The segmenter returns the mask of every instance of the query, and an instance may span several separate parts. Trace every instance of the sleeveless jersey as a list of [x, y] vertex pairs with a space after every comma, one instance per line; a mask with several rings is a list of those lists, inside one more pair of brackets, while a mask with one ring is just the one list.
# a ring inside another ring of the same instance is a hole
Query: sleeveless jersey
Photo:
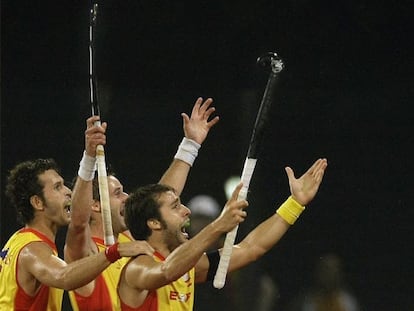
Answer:
[[62, 306], [63, 290], [47, 286], [42, 284], [35, 296], [30, 296], [24, 292], [18, 283], [17, 276], [18, 271], [17, 266], [19, 254], [24, 247], [33, 242], [41, 242], [45, 243], [52, 249], [55, 256], [58, 256], [56, 245], [51, 240], [41, 233], [31, 228], [23, 228], [13, 234], [4, 247], [0, 254], [0, 311], [60, 311]]
[[[131, 307], [120, 301], [122, 311], [193, 311], [194, 295], [195, 270], [193, 267], [191, 270], [175, 281], [158, 289], [149, 291], [149, 292], [144, 302], [141, 306], [135, 308]], [[153, 257], [155, 261], [160, 262], [164, 261], [165, 259], [162, 255], [157, 252], [155, 252]]]
[[[95, 284], [93, 292], [88, 296], [83, 296], [75, 291], [69, 291], [69, 296], [73, 311], [115, 311], [120, 310], [119, 303], [119, 299], [117, 293], [117, 286], [123, 266], [128, 262], [129, 258], [124, 257], [118, 260], [107, 267], [95, 280]], [[98, 248], [99, 252], [105, 251], [106, 247], [103, 240], [94, 236], [93, 239]], [[126, 234], [122, 233], [118, 237], [118, 242], [126, 242], [131, 240]]]

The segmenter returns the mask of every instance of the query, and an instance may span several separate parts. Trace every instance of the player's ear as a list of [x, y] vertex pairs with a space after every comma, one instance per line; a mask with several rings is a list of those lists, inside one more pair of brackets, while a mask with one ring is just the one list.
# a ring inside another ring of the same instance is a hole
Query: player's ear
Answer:
[[157, 230], [161, 229], [161, 226], [160, 221], [159, 221], [156, 219], [152, 218], [152, 219], [147, 220], [147, 226], [152, 230]]
[[99, 200], [94, 200], [91, 206], [92, 211], [96, 212], [100, 212], [101, 211], [100, 202]]
[[30, 198], [30, 202], [34, 209], [37, 210], [44, 210], [44, 206], [42, 198], [41, 198], [37, 195], [32, 195]]

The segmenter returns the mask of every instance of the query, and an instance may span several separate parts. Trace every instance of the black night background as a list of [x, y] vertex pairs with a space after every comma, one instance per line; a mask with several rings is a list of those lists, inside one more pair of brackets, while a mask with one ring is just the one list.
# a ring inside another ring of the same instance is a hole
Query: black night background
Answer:
[[[99, 95], [102, 119], [108, 122], [106, 157], [128, 191], [139, 185], [156, 182], [170, 163], [183, 134], [181, 112], [189, 113], [197, 97], [212, 97], [220, 120], [203, 144], [182, 196], [184, 203], [197, 194], [211, 194], [223, 206], [226, 200], [223, 185], [226, 179], [241, 172], [255, 118], [269, 73], [256, 65], [256, 58], [268, 51], [277, 52], [286, 65], [281, 74], [262, 151], [250, 186], [248, 218], [238, 233], [240, 238], [273, 211], [290, 194], [284, 167], [290, 165], [299, 177], [318, 157], [327, 157], [329, 165], [319, 193], [298, 221], [275, 247], [255, 264], [253, 268], [269, 274], [278, 287], [276, 310], [283, 310], [307, 284], [314, 262], [328, 253], [336, 253], [344, 262], [347, 282], [365, 311], [414, 310], [414, 270], [412, 266], [413, 221], [413, 122], [411, 105], [414, 99], [413, 22], [409, 1], [328, 0], [256, 1], [106, 1], [100, 1], [96, 53]], [[1, 5], [1, 195], [0, 242], [4, 244], [11, 233], [18, 229], [14, 211], [4, 196], [4, 188], [8, 170], [20, 161], [42, 157], [52, 157], [60, 164], [65, 180], [70, 181], [76, 174], [83, 149], [85, 121], [90, 114], [88, 74], [88, 24], [90, 1], [20, 1], [2, 0]], [[57, 241], [61, 247], [65, 236], [63, 229]], [[255, 280], [247, 277], [245, 282], [254, 284]]]

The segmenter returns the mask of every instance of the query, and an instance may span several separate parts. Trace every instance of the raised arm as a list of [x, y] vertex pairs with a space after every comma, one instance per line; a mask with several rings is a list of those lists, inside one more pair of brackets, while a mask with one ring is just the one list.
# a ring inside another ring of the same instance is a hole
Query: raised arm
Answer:
[[107, 125], [104, 121], [100, 127], [94, 123], [99, 120], [99, 116], [92, 116], [86, 120], [87, 127], [85, 131], [85, 150], [80, 165], [77, 178], [73, 189], [72, 196], [71, 221], [68, 227], [64, 252], [65, 261], [70, 262], [82, 258], [91, 254], [91, 236], [89, 224], [91, 213], [91, 209], [94, 202], [92, 186], [95, 173], [96, 153], [97, 145], [105, 145], [106, 141], [105, 133]]
[[229, 271], [236, 270], [261, 257], [275, 245], [279, 241], [289, 228], [296, 220], [305, 207], [315, 196], [323, 179], [324, 173], [327, 167], [327, 159], [317, 159], [314, 163], [300, 178], [296, 179], [293, 170], [289, 167], [285, 168], [288, 177], [291, 195], [272, 216], [263, 222], [251, 232], [238, 244], [234, 246], [229, 266]]
[[203, 102], [203, 98], [198, 98], [193, 107], [190, 118], [186, 113], [182, 113], [183, 123], [183, 128], [185, 137], [181, 143], [175, 156], [173, 161], [170, 166], [161, 178], [159, 182], [173, 187], [176, 191], [178, 195], [180, 195], [185, 185], [188, 174], [202, 144], [206, 138], [211, 128], [219, 121], [219, 117], [217, 116], [209, 120], [212, 115], [215, 111], [215, 107], [211, 107], [213, 100], [209, 98]]

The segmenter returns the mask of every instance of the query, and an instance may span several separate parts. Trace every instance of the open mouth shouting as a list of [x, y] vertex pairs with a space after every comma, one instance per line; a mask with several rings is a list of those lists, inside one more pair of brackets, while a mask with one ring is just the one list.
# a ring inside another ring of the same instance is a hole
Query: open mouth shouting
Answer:
[[67, 201], [65, 204], [64, 209], [67, 214], [70, 215], [71, 209], [71, 203], [72, 205], [71, 201]]
[[189, 239], [189, 235], [186, 231], [186, 227], [187, 229], [190, 225], [190, 221], [188, 218], [184, 223], [181, 228], [181, 231], [185, 238], [188, 239]]

